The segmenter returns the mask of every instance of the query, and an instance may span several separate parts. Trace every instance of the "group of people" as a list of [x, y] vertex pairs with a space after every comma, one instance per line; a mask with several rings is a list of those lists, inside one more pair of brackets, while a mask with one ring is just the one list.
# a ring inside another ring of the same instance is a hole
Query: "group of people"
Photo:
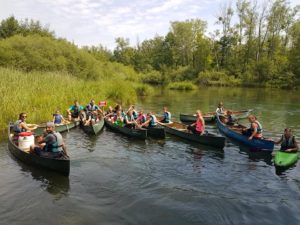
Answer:
[[[280, 149], [281, 151], [290, 152], [296, 152], [299, 150], [297, 141], [296, 140], [295, 136], [294, 136], [291, 128], [285, 128], [283, 134], [279, 140], [273, 142], [276, 144], [281, 144], [281, 148]], [[263, 137], [263, 131], [261, 123], [260, 123], [255, 115], [249, 115], [248, 118], [250, 124], [249, 128], [242, 128], [242, 130], [241, 131], [243, 135], [247, 136], [249, 140], [256, 139], [262, 139]], [[232, 111], [228, 110], [225, 110], [222, 102], [220, 102], [217, 109], [216, 110], [217, 115], [224, 115], [224, 121], [226, 125], [233, 126], [236, 124], [237, 120], [233, 115]]]
[[83, 125], [95, 124], [100, 118], [103, 114], [103, 113], [99, 106], [96, 104], [94, 99], [92, 99], [89, 104], [87, 104], [84, 108], [82, 105], [81, 106], [77, 100], [74, 101], [74, 105], [73, 105], [67, 109], [68, 119], [69, 121], [74, 120], [79, 120], [81, 121]]
[[[35, 138], [35, 144], [30, 146], [29, 152], [32, 153], [45, 157], [54, 158], [64, 157], [68, 157], [68, 155], [66, 147], [63, 141], [63, 139], [60, 133], [59, 132], [55, 132], [55, 124], [52, 122], [47, 122], [46, 125], [45, 132], [43, 135], [37, 136]], [[27, 117], [26, 113], [23, 112], [19, 114], [19, 119], [15, 122], [13, 127], [14, 135], [14, 141], [17, 145], [19, 135], [24, 132], [35, 132], [33, 131], [37, 128], [36, 126], [32, 127], [29, 127], [26, 122]]]
[[116, 105], [114, 108], [110, 106], [108, 110], [105, 114], [105, 116], [108, 120], [114, 124], [119, 126], [123, 126], [129, 128], [153, 127], [155, 127], [160, 123], [170, 123], [171, 121], [171, 114], [168, 110], [167, 107], [164, 107], [164, 111], [162, 119], [158, 119], [153, 112], [148, 112], [146, 115], [143, 110], [138, 111], [136, 110], [134, 105], [130, 106], [128, 110], [126, 111], [123, 110], [121, 105]]
[[[96, 105], [94, 100], [92, 99], [86, 107], [81, 106], [78, 101], [74, 101], [74, 105], [70, 107], [67, 111], [69, 121], [74, 120], [81, 120], [85, 125], [95, 123], [102, 116], [103, 116], [116, 125], [131, 128], [154, 127], [161, 123], [171, 123], [171, 114], [165, 106], [163, 109], [163, 117], [158, 119], [153, 112], [148, 112], [146, 115], [143, 110], [137, 111], [134, 105], [130, 106], [128, 110], [124, 111], [121, 105], [116, 105], [114, 108], [110, 106], [106, 112], [104, 112]], [[55, 157], [68, 156], [67, 150], [60, 133], [55, 131], [55, 124], [59, 124], [65, 121], [64, 117], [57, 110], [53, 117], [53, 121], [47, 123], [44, 135], [36, 137], [36, 144], [30, 147], [30, 152], [47, 157]], [[298, 145], [291, 128], [285, 128], [284, 133], [279, 140], [273, 142], [276, 144], [281, 144], [281, 151], [292, 152], [298, 151]], [[242, 128], [241, 133], [250, 139], [259, 139], [263, 138], [263, 130], [261, 124], [253, 114], [248, 117], [250, 124], [249, 128]], [[27, 114], [23, 112], [19, 114], [19, 118], [14, 124], [13, 128], [14, 134], [14, 140], [17, 142], [18, 135], [23, 132], [33, 132], [37, 127], [29, 127], [26, 122]], [[196, 110], [196, 121], [187, 127], [187, 130], [192, 133], [202, 135], [205, 131], [205, 121], [200, 110]], [[233, 115], [232, 111], [228, 110], [225, 110], [222, 102], [220, 102], [216, 110], [217, 115], [223, 115], [224, 123], [229, 126], [233, 126], [237, 123], [237, 119]]]

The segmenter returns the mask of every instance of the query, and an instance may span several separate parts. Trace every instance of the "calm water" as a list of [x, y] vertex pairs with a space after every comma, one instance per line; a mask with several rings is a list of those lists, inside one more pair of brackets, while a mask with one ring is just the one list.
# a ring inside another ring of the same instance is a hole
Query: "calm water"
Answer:
[[[0, 203], [0, 224], [151, 224], [173, 225], [178, 224], [292, 224], [300, 224], [300, 172], [299, 165], [277, 174], [272, 164], [270, 155], [257, 152], [251, 152], [246, 148], [228, 141], [223, 152], [204, 146], [183, 141], [170, 135], [164, 140], [135, 141], [106, 129], [97, 137], [88, 137], [78, 128], [63, 135], [69, 148], [71, 159], [71, 172], [68, 178], [46, 171], [28, 166], [18, 161], [9, 153], [6, 140], [0, 143]], [[181, 112], [192, 112], [199, 108], [204, 112], [214, 110], [217, 102], [222, 99], [228, 108], [237, 109], [253, 108], [266, 130], [275, 131], [269, 135], [278, 136], [285, 126], [291, 126], [299, 135], [300, 131], [300, 92], [272, 91], [249, 89], [210, 88], [192, 92], [162, 92], [157, 96], [139, 100], [137, 107], [161, 113], [162, 106], [168, 105], [175, 118]], [[214, 127], [210, 126], [212, 132], [218, 132]]]

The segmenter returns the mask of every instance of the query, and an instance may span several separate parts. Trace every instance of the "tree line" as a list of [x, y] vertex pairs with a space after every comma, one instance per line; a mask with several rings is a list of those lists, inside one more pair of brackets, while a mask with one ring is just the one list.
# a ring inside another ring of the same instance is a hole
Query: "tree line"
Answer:
[[164, 36], [157, 36], [131, 47], [128, 39], [122, 37], [116, 38], [116, 47], [110, 56], [110, 60], [133, 66], [135, 70], [144, 74], [143, 82], [158, 84], [169, 82], [189, 80], [204, 85], [242, 85], [267, 86], [287, 88], [295, 86], [300, 78], [300, 21], [298, 17], [299, 6], [293, 7], [285, 0], [267, 1], [263, 3], [259, 1], [237, 0], [235, 5], [223, 6], [216, 21], [220, 28], [211, 33], [207, 34], [207, 23], [200, 19], [192, 19], [184, 21], [174, 21], [170, 23], [170, 31]]

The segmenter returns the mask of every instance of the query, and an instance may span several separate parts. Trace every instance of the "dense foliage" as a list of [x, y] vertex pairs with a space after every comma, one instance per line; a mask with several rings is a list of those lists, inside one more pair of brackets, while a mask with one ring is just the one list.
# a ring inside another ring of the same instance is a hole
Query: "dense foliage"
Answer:
[[136, 70], [145, 74], [143, 81], [147, 83], [156, 84], [188, 80], [207, 85], [237, 85], [282, 87], [286, 88], [295, 86], [295, 81], [300, 79], [300, 21], [297, 17], [299, 6], [292, 8], [287, 0], [261, 1], [237, 0], [234, 6], [228, 5], [223, 7], [216, 21], [221, 28], [211, 33], [206, 35], [206, 22], [198, 19], [171, 22], [170, 31], [166, 36], [157, 36], [152, 39], [143, 41], [135, 47], [131, 47], [127, 38], [116, 38], [117, 45], [112, 59], [127, 65], [132, 65]]

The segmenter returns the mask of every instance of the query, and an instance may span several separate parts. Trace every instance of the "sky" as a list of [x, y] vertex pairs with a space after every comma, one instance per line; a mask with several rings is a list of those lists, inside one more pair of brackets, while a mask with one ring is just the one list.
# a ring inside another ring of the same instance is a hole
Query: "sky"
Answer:
[[[120, 37], [129, 38], [131, 45], [135, 45], [137, 41], [141, 42], [146, 39], [150, 39], [158, 35], [166, 35], [170, 27], [170, 21], [181, 21], [198, 18], [207, 21], [209, 31], [216, 28], [216, 18], [222, 7], [230, 2], [234, 3], [236, 1], [222, 0], [146, 0], [0, 0], [0, 20], [1, 20], [13, 15], [19, 20], [27, 18], [30, 19], [38, 20], [44, 25], [49, 25], [50, 30], [54, 30], [57, 37], [62, 37], [80, 46], [87, 45], [97, 45], [101, 44], [110, 49], [115, 48], [115, 38]], [[292, 5], [300, 4], [300, 0], [290, 0]]]

